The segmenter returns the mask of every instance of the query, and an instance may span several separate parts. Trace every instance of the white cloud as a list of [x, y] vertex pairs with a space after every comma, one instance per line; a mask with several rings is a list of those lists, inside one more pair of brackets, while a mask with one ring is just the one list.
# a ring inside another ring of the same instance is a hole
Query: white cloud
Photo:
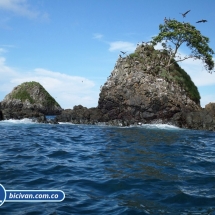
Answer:
[[0, 0], [0, 9], [2, 9], [13, 12], [14, 13], [21, 16], [27, 17], [32, 19], [39, 18], [43, 20], [48, 20], [48, 15], [47, 13], [43, 13], [31, 8], [27, 1], [28, 0]]
[[[188, 59], [183, 61], [182, 61], [179, 63], [182, 68], [188, 73], [195, 84], [197, 87], [204, 86], [214, 85], [215, 83], [215, 73], [213, 74], [208, 73], [205, 69], [204, 66], [203, 62], [200, 60], [195, 60], [191, 58]], [[179, 53], [182, 59], [187, 55], [184, 52], [180, 51], [179, 50], [178, 55]], [[158, 43], [155, 47], [155, 49], [163, 49], [161, 43]], [[215, 59], [213, 59], [214, 60], [215, 62]]]
[[100, 39], [104, 36], [101, 34], [100, 34], [97, 33], [93, 35], [93, 39]]
[[3, 80], [8, 78], [9, 77], [14, 77], [16, 76], [16, 72], [11, 68], [6, 65], [5, 62], [6, 64], [6, 59], [4, 57], [0, 57], [0, 75], [1, 79], [0, 80]]
[[153, 47], [157, 50], [160, 50], [164, 48], [162, 46], [161, 43], [158, 43]]
[[0, 84], [0, 94], [3, 95], [2, 99], [7, 94], [12, 91], [14, 87], [24, 82], [29, 81], [35, 81], [40, 83], [56, 100], [60, 104], [62, 108], [71, 108], [75, 105], [79, 105], [80, 104], [87, 107], [93, 107], [97, 106], [99, 90], [98, 92], [94, 89], [95, 83], [92, 81], [86, 78], [78, 76], [73, 76], [40, 68], [38, 68], [32, 71], [22, 73], [18, 72], [6, 65], [5, 58], [0, 57], [0, 77], [1, 75]]
[[7, 52], [4, 48], [0, 48], [0, 54]]
[[214, 103], [215, 101], [215, 94], [211, 95], [206, 95], [202, 96], [201, 101], [201, 105], [204, 109], [205, 105], [206, 105], [210, 103], [210, 102]]
[[136, 50], [136, 45], [134, 43], [122, 41], [114, 41], [116, 42], [111, 42], [109, 43], [110, 45], [109, 51], [123, 51], [130, 52], [134, 52], [135, 48]]
[[215, 83], [215, 73], [211, 74], [206, 71], [202, 62], [203, 61], [198, 60], [188, 59], [180, 63], [180, 64], [183, 69], [190, 75], [194, 83], [198, 86], [205, 86], [214, 85]]

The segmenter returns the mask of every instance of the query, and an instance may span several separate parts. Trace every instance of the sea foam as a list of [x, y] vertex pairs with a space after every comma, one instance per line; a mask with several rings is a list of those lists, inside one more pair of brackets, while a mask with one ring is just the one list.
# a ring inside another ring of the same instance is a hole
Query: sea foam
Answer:
[[26, 118], [25, 118], [23, 119], [19, 119], [21, 120], [14, 119], [4, 120], [0, 121], [1, 124], [5, 124], [3, 123], [10, 124], [30, 124], [34, 123], [32, 124], [37, 123], [32, 121], [34, 120]]

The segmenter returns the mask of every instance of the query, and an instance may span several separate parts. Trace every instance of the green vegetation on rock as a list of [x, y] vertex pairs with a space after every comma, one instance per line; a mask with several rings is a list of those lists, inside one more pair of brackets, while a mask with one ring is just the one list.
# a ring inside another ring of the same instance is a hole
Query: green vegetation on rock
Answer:
[[[214, 71], [214, 65], [213, 56], [215, 53], [209, 46], [209, 38], [202, 35], [200, 31], [195, 28], [196, 27], [190, 24], [191, 23], [180, 22], [174, 19], [165, 19], [164, 24], [160, 24], [159, 27], [160, 32], [157, 36], [153, 37], [151, 41], [153, 45], [160, 43], [163, 47], [168, 53], [168, 59], [165, 65], [166, 68], [168, 68], [175, 62], [172, 62], [173, 59], [177, 62], [183, 61], [190, 58], [195, 59], [201, 59], [204, 64], [206, 70], [211, 73]], [[191, 53], [189, 55], [181, 56], [178, 51], [182, 45], [186, 45], [190, 49]]]
[[[200, 103], [200, 98], [201, 98], [197, 88], [193, 82], [190, 77], [178, 64], [174, 59], [171, 60], [171, 64], [169, 68], [164, 67], [169, 59], [169, 58], [168, 54], [166, 50], [155, 50], [153, 46], [151, 45], [139, 45], [141, 46], [137, 47], [136, 51], [128, 56], [127, 60], [131, 63], [133, 60], [133, 62], [137, 61], [141, 63], [141, 69], [146, 73], [153, 75], [153, 76], [162, 78], [169, 82], [173, 82], [179, 84], [188, 94], [190, 98], [198, 104]], [[146, 68], [148, 67], [149, 69]]]
[[11, 95], [11, 98], [15, 99], [19, 99], [23, 102], [27, 100], [32, 104], [36, 102], [34, 100], [26, 90], [24, 87], [21, 87], [20, 89], [15, 92], [15, 93]]
[[167, 75], [166, 79], [169, 81], [171, 81], [177, 83], [188, 93], [189, 97], [193, 100], [198, 104], [200, 103], [200, 99], [201, 99], [198, 89], [193, 82], [191, 78], [177, 63], [178, 62], [174, 62], [170, 68], [170, 74], [168, 71], [164, 70], [163, 69], [163, 73]]
[[25, 82], [20, 85], [16, 87], [10, 95], [10, 98], [13, 99], [19, 99], [23, 102], [25, 102], [27, 100], [32, 104], [37, 104], [42, 102], [42, 105], [46, 106], [50, 106], [54, 105], [58, 107], [60, 107], [60, 106], [52, 96], [46, 91], [44, 87], [37, 82], [31, 81], [33, 82]]

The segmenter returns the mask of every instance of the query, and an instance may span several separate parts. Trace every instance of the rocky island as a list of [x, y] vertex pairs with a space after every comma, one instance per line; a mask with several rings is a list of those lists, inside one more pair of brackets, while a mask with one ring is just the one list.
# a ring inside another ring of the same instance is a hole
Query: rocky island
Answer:
[[153, 46], [143, 43], [136, 48], [135, 52], [124, 57], [119, 56], [114, 68], [107, 80], [102, 87], [100, 93], [97, 107], [92, 108], [88, 108], [78, 105], [71, 109], [63, 110], [51, 95], [37, 82], [26, 82], [14, 88], [12, 92], [7, 95], [1, 103], [0, 119], [14, 119], [31, 118], [35, 119], [39, 122], [47, 122], [45, 115], [57, 115], [55, 121], [50, 123], [65, 122], [70, 122], [76, 124], [96, 124], [103, 123], [109, 125], [125, 126], [149, 123], [165, 123], [175, 125], [182, 128], [210, 130], [215, 132], [215, 103], [210, 103], [204, 108], [200, 108], [200, 96], [197, 88], [187, 73], [174, 61], [169, 70], [163, 68], [168, 56], [165, 50], [155, 50]]
[[175, 61], [168, 72], [163, 67], [167, 58], [167, 52], [160, 50], [155, 50], [152, 45], [142, 44], [136, 48], [135, 52], [125, 57], [120, 56], [116, 63], [114, 68], [100, 92], [98, 104], [97, 108], [87, 108], [80, 105], [76, 106], [72, 109], [63, 110], [61, 114], [57, 116], [57, 121], [69, 122], [77, 124], [81, 123], [86, 124], [95, 124], [101, 122], [110, 125], [115, 125], [126, 126], [135, 124], [156, 123], [167, 123], [184, 128], [198, 129], [215, 130], [215, 104], [211, 104], [204, 109], [200, 107], [200, 96], [197, 88], [189, 76]]
[[2, 112], [2, 119], [12, 119], [33, 118], [37, 118], [38, 121], [44, 121], [45, 119], [45, 115], [56, 115], [61, 113], [62, 109], [58, 103], [55, 100], [44, 88], [44, 87], [37, 82], [31, 81], [33, 82], [26, 82], [19, 85], [12, 90], [12, 92], [5, 96], [4, 100], [2, 101], [0, 105]]

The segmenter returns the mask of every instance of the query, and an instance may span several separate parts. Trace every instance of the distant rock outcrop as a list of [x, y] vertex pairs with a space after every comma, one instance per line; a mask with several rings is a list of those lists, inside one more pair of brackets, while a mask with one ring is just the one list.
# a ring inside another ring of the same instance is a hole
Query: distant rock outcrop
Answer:
[[3, 113], [4, 119], [15, 118], [13, 119], [29, 118], [36, 117], [40, 117], [44, 115], [53, 115], [60, 114], [62, 110], [60, 106], [50, 94], [45, 90], [43, 86], [36, 82], [26, 82], [14, 88], [12, 92], [5, 96], [4, 100], [1, 103], [1, 108]]
[[207, 110], [209, 112], [215, 117], [215, 103], [210, 103], [205, 106], [205, 110]]
[[193, 129], [200, 130], [204, 130], [215, 131], [215, 115], [211, 114], [213, 113], [205, 109], [202, 109], [202, 110], [191, 112], [180, 112], [174, 115], [171, 122], [175, 125], [182, 128]]
[[165, 123], [169, 121], [177, 112], [185, 112], [196, 111], [201, 109], [199, 100], [200, 98], [197, 88], [184, 70], [180, 68], [176, 61], [170, 68], [170, 72], [164, 69], [165, 62], [167, 59], [167, 52], [155, 50], [152, 46], [143, 44], [139, 46], [134, 53], [124, 58], [120, 57], [117, 62], [114, 69], [103, 87], [102, 87], [98, 103], [98, 109], [100, 109], [102, 113], [104, 121], [117, 120], [121, 120], [126, 125], [137, 123], [151, 123], [157, 121]]
[[79, 106], [74, 106], [73, 109], [69, 109], [63, 110], [61, 114], [56, 117], [56, 120], [60, 122], [70, 122], [76, 124], [95, 124], [101, 121], [102, 119], [102, 114], [100, 110], [96, 108], [88, 108], [81, 106], [83, 105], [77, 105]]

